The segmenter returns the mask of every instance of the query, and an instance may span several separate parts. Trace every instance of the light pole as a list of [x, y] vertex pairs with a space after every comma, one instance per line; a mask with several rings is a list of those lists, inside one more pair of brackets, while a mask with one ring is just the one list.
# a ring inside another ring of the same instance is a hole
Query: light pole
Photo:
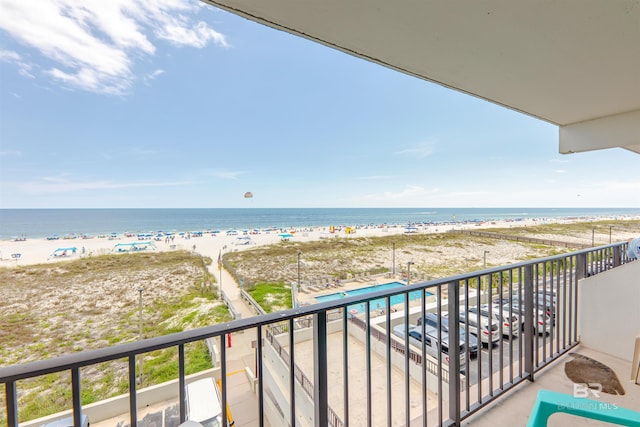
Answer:
[[223, 298], [222, 278], [222, 248], [219, 252], [218, 262], [217, 267], [218, 265], [219, 275], [219, 293], [220, 299], [222, 302]]
[[392, 273], [395, 278], [396, 270], [395, 253], [395, 249], [396, 245], [394, 241], [392, 244], [393, 251], [392, 262]]
[[[143, 322], [142, 311], [143, 307], [142, 302], [142, 298], [143, 288], [139, 286], [138, 290], [139, 294], [139, 340], [143, 340]], [[142, 353], [139, 360], [139, 384], [142, 385], [142, 376], [143, 370]]]
[[410, 283], [410, 266], [414, 264], [414, 262], [410, 261], [407, 264], [407, 285], [411, 284]]
[[296, 296], [295, 288], [299, 286], [300, 286], [301, 277], [300, 266], [301, 251], [299, 250], [298, 249], [297, 256], [297, 281], [295, 285], [296, 286], [292, 286], [292, 308], [296, 308], [297, 304], [296, 303], [296, 299], [295, 294]]
[[[483, 256], [483, 267], [486, 271], [487, 266], [486, 259], [487, 254], [491, 251], [485, 250], [484, 249]], [[486, 278], [485, 280], [483, 275], [483, 281], [485, 281], [485, 286], [486, 284]], [[482, 291], [484, 289], [481, 289], [481, 293]]]
[[612, 244], [612, 230], [613, 226], [609, 226], [609, 243]]

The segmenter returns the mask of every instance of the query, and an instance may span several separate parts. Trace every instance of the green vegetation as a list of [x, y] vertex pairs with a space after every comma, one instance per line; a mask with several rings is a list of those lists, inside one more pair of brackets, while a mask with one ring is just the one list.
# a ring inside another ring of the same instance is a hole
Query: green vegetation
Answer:
[[268, 313], [286, 309], [292, 308], [291, 293], [291, 286], [283, 283], [258, 283], [251, 289], [247, 291], [257, 303]]
[[[55, 357], [70, 353], [109, 346], [139, 339], [140, 312], [138, 288], [142, 289], [142, 322], [144, 339], [232, 320], [226, 306], [219, 302], [215, 278], [205, 268], [212, 262], [209, 258], [202, 258], [185, 251], [109, 255], [83, 258], [67, 262], [0, 269], [0, 292], [4, 297], [0, 309], [0, 365], [5, 366], [18, 363]], [[18, 382], [20, 422], [36, 418], [70, 408], [71, 402], [70, 373], [46, 375]], [[128, 392], [128, 360], [119, 360], [81, 369], [82, 403], [86, 404]], [[177, 347], [145, 354], [142, 360], [142, 382], [147, 386], [178, 377]], [[185, 369], [188, 374], [212, 367], [205, 342], [195, 342], [185, 346]], [[6, 423], [5, 414], [0, 410], [0, 425]], [[5, 406], [3, 393], [0, 405]]]

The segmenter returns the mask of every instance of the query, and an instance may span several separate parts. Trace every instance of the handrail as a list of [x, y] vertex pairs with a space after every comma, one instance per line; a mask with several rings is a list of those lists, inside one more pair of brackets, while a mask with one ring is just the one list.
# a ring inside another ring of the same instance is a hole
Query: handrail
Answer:
[[[535, 290], [546, 289], [547, 280], [552, 284], [551, 292], [557, 292], [560, 304], [552, 310], [562, 328], [551, 329], [550, 337], [532, 337], [531, 328], [527, 328], [522, 341], [531, 340], [524, 349], [527, 360], [525, 373], [518, 364], [505, 369], [509, 384], [513, 385], [525, 378], [523, 374], [530, 375], [578, 344], [576, 323], [578, 306], [578, 280], [616, 267], [629, 261], [626, 252], [627, 242], [619, 243], [462, 274], [455, 276], [355, 296], [351, 296], [284, 311], [256, 316], [182, 332], [49, 359], [10, 366], [0, 367], [0, 383], [4, 384], [8, 426], [17, 426], [17, 392], [16, 381], [62, 371], [72, 371], [72, 389], [74, 396], [74, 410], [79, 410], [79, 368], [122, 358], [129, 359], [129, 382], [131, 405], [135, 409], [135, 357], [140, 354], [172, 347], [179, 347], [179, 364], [183, 369], [185, 344], [211, 338], [222, 339], [228, 334], [255, 328], [260, 342], [262, 328], [266, 328], [268, 338], [272, 327], [279, 327], [280, 322], [289, 321], [298, 327], [308, 327], [311, 323], [311, 318], [316, 315], [325, 321], [338, 318], [349, 319], [357, 323], [347, 312], [349, 306], [413, 292], [434, 289], [438, 290], [447, 286], [460, 287], [461, 295], [465, 295], [465, 304], [469, 303], [469, 287], [479, 283], [481, 278], [497, 276], [499, 289], [494, 291], [516, 296], [522, 294], [521, 282], [525, 268], [529, 273], [528, 286], [524, 295], [528, 305], [533, 303], [532, 295]], [[478, 401], [448, 416], [463, 420], [510, 388], [493, 389], [489, 375], [490, 399], [478, 396]], [[294, 371], [306, 392], [314, 392], [311, 380]], [[538, 341], [542, 341], [543, 358], [539, 359], [537, 351], [533, 353], [533, 344], [538, 345]], [[393, 350], [402, 353], [408, 351], [391, 340]], [[459, 352], [457, 346], [452, 346], [449, 356], [456, 358]], [[371, 334], [376, 340], [384, 339], [381, 333], [373, 329]], [[420, 364], [419, 355], [409, 350], [410, 358]], [[469, 381], [463, 389], [469, 403]], [[461, 381], [458, 375], [450, 375], [448, 381]], [[492, 286], [488, 286], [488, 297], [492, 298]], [[459, 382], [456, 387], [449, 387], [450, 392], [459, 389]], [[132, 423], [136, 422], [136, 414], [132, 411]], [[326, 366], [320, 366], [325, 371], [321, 378], [326, 378]], [[334, 415], [329, 412], [329, 420], [335, 420]], [[256, 357], [261, 357], [260, 346]], [[179, 379], [184, 382], [183, 371]], [[502, 376], [499, 383], [504, 386]]]
[[432, 288], [454, 281], [462, 282], [483, 275], [500, 272], [507, 268], [513, 270], [531, 264], [548, 262], [563, 258], [570, 255], [574, 256], [588, 253], [597, 249], [618, 247], [622, 255], [621, 263], [627, 262], [626, 247], [629, 244], [625, 242], [597, 248], [537, 259], [458, 275], [442, 279], [437, 279], [405, 286], [399, 290], [398, 288], [382, 290], [363, 295], [351, 296], [288, 310], [256, 316], [181, 332], [103, 348], [42, 360], [4, 367], [0, 367], [0, 384], [21, 379], [29, 378], [76, 367], [81, 367], [179, 345], [262, 326], [281, 321], [303, 317], [335, 309], [344, 309], [348, 306], [408, 292]]

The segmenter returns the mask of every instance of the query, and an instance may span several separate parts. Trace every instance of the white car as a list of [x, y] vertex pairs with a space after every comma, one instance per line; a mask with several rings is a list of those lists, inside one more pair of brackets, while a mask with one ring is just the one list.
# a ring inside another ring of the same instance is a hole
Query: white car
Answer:
[[484, 344], [491, 345], [501, 339], [498, 326], [496, 322], [481, 314], [470, 312], [469, 313], [462, 311], [460, 313], [460, 324], [464, 327], [468, 324], [470, 333], [474, 335]]
[[502, 324], [502, 334], [505, 336], [513, 335], [514, 336], [518, 336], [521, 328], [521, 323], [519, 317], [519, 312], [512, 310], [511, 317], [509, 317], [509, 313], [508, 306], [506, 309], [502, 308], [496, 304], [492, 305], [489, 311], [489, 305], [484, 304], [479, 307], [473, 307], [469, 308], [469, 313], [476, 313], [480, 312], [481, 316], [488, 318], [491, 310], [491, 317], [498, 325]]
[[[543, 310], [538, 309], [534, 309], [534, 321], [535, 329], [538, 334], [545, 334], [550, 332], [552, 327], [552, 320], [551, 316], [547, 315]], [[512, 312], [519, 314], [521, 330], [524, 331], [524, 306], [519, 304], [517, 300], [512, 301]], [[509, 304], [508, 302], [502, 306], [504, 310], [508, 312], [509, 308]]]

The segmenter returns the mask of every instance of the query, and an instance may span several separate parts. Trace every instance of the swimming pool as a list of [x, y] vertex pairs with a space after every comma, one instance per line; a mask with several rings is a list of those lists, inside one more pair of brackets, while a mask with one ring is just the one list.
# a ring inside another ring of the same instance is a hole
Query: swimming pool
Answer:
[[[336, 293], [314, 297], [319, 302], [331, 301], [347, 297], [354, 296], [363, 295], [375, 292], [406, 286], [402, 283], [398, 282], [391, 282], [389, 283], [351, 290], [347, 290]], [[370, 310], [380, 310], [386, 307], [385, 298], [382, 298], [370, 301]], [[355, 310], [359, 313], [365, 312], [365, 303], [361, 303], [348, 306], [349, 313]], [[391, 296], [390, 301], [390, 305], [401, 304], [404, 302], [404, 295], [401, 294]], [[422, 291], [417, 290], [409, 293], [409, 300], [412, 301], [420, 299]], [[433, 294], [426, 292], [427, 296], [432, 295]]]

